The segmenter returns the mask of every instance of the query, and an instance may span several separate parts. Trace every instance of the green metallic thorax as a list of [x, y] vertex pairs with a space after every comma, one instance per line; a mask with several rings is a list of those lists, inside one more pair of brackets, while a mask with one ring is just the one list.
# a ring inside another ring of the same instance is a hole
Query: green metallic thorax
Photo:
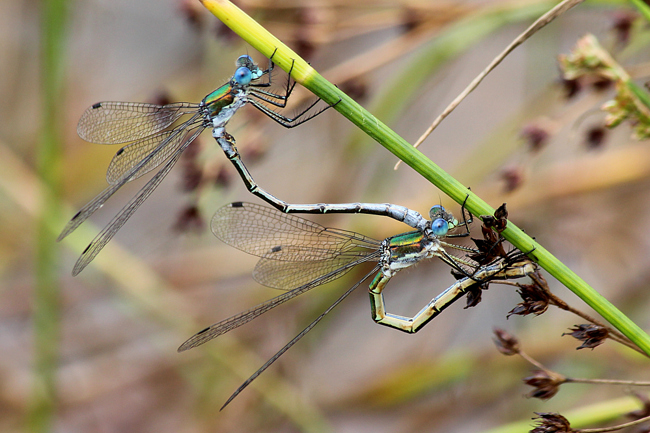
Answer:
[[413, 231], [394, 236], [390, 240], [389, 248], [391, 253], [390, 258], [390, 262], [397, 262], [401, 261], [406, 262], [410, 262], [415, 258], [420, 256], [424, 248], [422, 241], [424, 237], [422, 231]]
[[232, 86], [228, 83], [218, 88], [206, 96], [203, 101], [206, 106], [209, 110], [211, 116], [216, 116], [222, 110], [226, 107], [230, 105], [234, 102], [235, 97]]

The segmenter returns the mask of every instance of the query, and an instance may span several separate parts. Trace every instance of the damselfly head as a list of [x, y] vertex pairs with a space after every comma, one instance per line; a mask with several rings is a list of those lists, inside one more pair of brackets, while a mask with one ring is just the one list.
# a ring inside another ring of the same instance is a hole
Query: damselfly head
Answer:
[[251, 80], [255, 80], [260, 78], [264, 73], [255, 63], [252, 58], [248, 55], [242, 55], [237, 59], [236, 64], [239, 68], [244, 67], [248, 69], [251, 73]]
[[455, 219], [451, 213], [446, 211], [444, 207], [440, 205], [433, 205], [429, 212], [429, 216], [431, 221], [431, 226], [433, 233], [437, 236], [445, 236], [447, 233], [458, 225], [458, 221]]

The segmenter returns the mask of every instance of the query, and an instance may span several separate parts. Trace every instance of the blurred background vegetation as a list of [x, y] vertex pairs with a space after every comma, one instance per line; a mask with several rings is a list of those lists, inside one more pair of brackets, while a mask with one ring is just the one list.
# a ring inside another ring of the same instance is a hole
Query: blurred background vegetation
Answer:
[[[99, 100], [156, 101], [198, 101], [229, 78], [239, 55], [247, 52], [262, 64], [266, 62], [192, 0], [52, 2], [0, 1], [0, 415], [0, 431], [123, 432], [304, 432], [481, 431], [533, 417], [532, 412], [566, 411], [620, 398], [625, 389], [568, 384], [548, 403], [522, 397], [529, 391], [520, 381], [531, 369], [520, 359], [500, 356], [491, 343], [493, 326], [516, 332], [525, 348], [538, 359], [566, 375], [649, 380], [646, 360], [609, 342], [592, 351], [574, 351], [579, 343], [561, 334], [581, 320], [552, 310], [537, 318], [505, 317], [519, 300], [510, 286], [492, 286], [475, 309], [463, 309], [460, 301], [416, 335], [407, 335], [371, 322], [366, 291], [361, 288], [222, 412], [217, 410], [235, 388], [367, 270], [361, 268], [201, 348], [178, 355], [175, 348], [194, 332], [277, 294], [249, 277], [256, 259], [225, 246], [209, 233], [209, 219], [216, 209], [234, 200], [255, 201], [207, 133], [87, 270], [74, 279], [70, 274], [74, 261], [96, 233], [143, 184], [135, 181], [60, 245], [53, 240], [73, 213], [105, 187], [104, 172], [117, 147], [87, 144], [76, 136], [76, 122], [85, 108]], [[569, 52], [581, 35], [591, 31], [640, 84], [650, 73], [647, 24], [627, 3], [593, 0], [565, 14], [511, 54], [420, 147], [423, 152], [495, 207], [506, 201], [511, 218], [645, 329], [650, 329], [649, 292], [650, 147], [632, 139], [629, 124], [606, 131], [599, 107], [613, 95], [613, 87], [599, 81], [562, 82], [555, 56]], [[307, 2], [251, 0], [237, 3], [324, 74], [412, 143], [438, 114], [513, 38], [554, 4], [538, 0], [470, 2], [410, 1]], [[393, 172], [394, 156], [359, 133], [333, 110], [294, 130], [284, 130], [248, 106], [228, 126], [256, 180], [270, 192], [292, 203], [368, 201], [397, 203], [424, 213], [438, 202], [458, 212], [457, 207], [406, 166]], [[454, 281], [445, 265], [431, 262], [397, 276], [386, 291], [387, 302], [394, 313], [410, 315]], [[408, 229], [384, 217], [336, 215], [312, 219], [381, 239]], [[583, 306], [568, 290], [549, 280], [555, 293], [576, 307]], [[281, 84], [286, 76], [279, 70], [273, 78]]]

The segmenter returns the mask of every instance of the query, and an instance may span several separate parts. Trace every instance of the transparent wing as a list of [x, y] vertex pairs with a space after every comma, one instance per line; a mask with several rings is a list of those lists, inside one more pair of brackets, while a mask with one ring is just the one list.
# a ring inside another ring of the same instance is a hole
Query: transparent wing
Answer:
[[230, 317], [215, 324], [197, 333], [182, 344], [177, 350], [181, 352], [203, 344], [244, 324], [249, 322], [270, 310], [284, 303], [293, 298], [327, 282], [336, 279], [343, 275], [356, 265], [368, 260], [367, 257], [354, 262], [350, 262], [344, 267], [338, 269], [308, 283], [287, 292], [281, 294], [250, 309]]
[[[149, 160], [155, 158], [154, 151], [140, 161], [129, 171], [124, 174], [122, 178], [114, 184], [107, 188], [79, 211], [73, 217], [68, 223], [60, 235], [57, 240], [60, 241], [73, 231], [96, 211], [103, 206], [105, 202], [133, 177], [138, 177], [138, 171], [148, 164]], [[177, 131], [178, 136], [182, 138], [180, 147], [183, 149], [189, 145], [204, 128], [201, 128], [191, 133], [192, 129], [185, 131]], [[164, 147], [165, 143], [161, 143], [159, 147]]]
[[199, 104], [187, 103], [182, 102], [165, 105], [125, 102], [101, 102], [95, 104], [87, 109], [80, 118], [77, 128], [78, 135], [83, 139], [90, 142], [101, 144], [114, 144], [131, 142], [156, 133], [166, 128], [183, 115], [195, 112], [199, 109]]
[[[203, 129], [200, 128], [194, 131], [191, 130], [186, 133], [186, 139], [182, 142], [184, 143], [169, 160], [158, 173], [151, 178], [145, 185], [109, 223], [93, 240], [84, 251], [75, 264], [73, 271], [74, 277], [78, 274], [88, 265], [119, 230], [140, 206], [152, 193], [173, 167], [178, 160], [185, 149]], [[119, 186], [115, 186], [104, 191], [108, 191]], [[73, 219], [69, 224], [76, 220]]]
[[319, 323], [326, 315], [349, 295], [363, 282], [379, 269], [376, 267], [355, 284], [342, 295], [326, 310], [313, 321], [295, 337], [274, 355], [239, 387], [228, 399], [220, 409], [221, 411], [254, 380], [281, 356], [301, 339], [305, 335]]
[[[73, 231], [94, 213], [97, 209], [101, 208], [108, 199], [113, 195], [125, 184], [129, 181], [130, 176], [136, 174], [141, 167], [146, 165], [153, 156], [150, 154], [141, 161], [131, 171], [126, 173], [121, 180], [110, 186], [88, 203], [72, 217], [56, 241], [60, 241]], [[195, 130], [191, 129], [179, 134], [183, 139], [179, 150], [184, 150], [196, 137], [204, 128], [199, 128]], [[135, 196], [138, 197], [149, 183]], [[153, 177], [150, 182], [154, 180]]]
[[[345, 269], [342, 273], [337, 274], [335, 278], [339, 278], [350, 270], [346, 264], [364, 259], [364, 261], [378, 260], [378, 255], [374, 254], [378, 249], [373, 250], [347, 251], [331, 258], [308, 261], [288, 261], [278, 260], [271, 256], [260, 259], [253, 272], [254, 279], [261, 284], [269, 287], [284, 290], [289, 290], [330, 274], [337, 269]], [[311, 254], [310, 249], [298, 248], [307, 254]], [[321, 282], [321, 284], [331, 281], [332, 278]], [[297, 247], [287, 247], [292, 249]]]
[[271, 260], [301, 262], [331, 259], [349, 251], [377, 250], [381, 242], [354, 232], [324, 227], [311, 221], [292, 215], [283, 213], [270, 207], [249, 203], [236, 202], [223, 207], [217, 211], [212, 219], [211, 226], [213, 233], [224, 242], [247, 253]]
[[[112, 185], [119, 183], [129, 173], [127, 182], [136, 179], [153, 170], [170, 157], [184, 142], [186, 135], [182, 133], [184, 129], [191, 128], [193, 124], [202, 121], [200, 114], [195, 114], [192, 118], [172, 130], [159, 132], [148, 136], [129, 144], [118, 150], [109, 165], [106, 176], [107, 182]], [[140, 166], [136, 173], [131, 170], [146, 157], [150, 154], [156, 152], [144, 165]]]

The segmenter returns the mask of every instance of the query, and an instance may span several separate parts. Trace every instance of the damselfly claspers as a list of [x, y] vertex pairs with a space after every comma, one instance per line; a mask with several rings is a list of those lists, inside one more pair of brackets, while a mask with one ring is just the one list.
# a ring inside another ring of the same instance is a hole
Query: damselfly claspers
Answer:
[[[477, 268], [471, 261], [448, 253], [445, 248], [457, 249], [463, 253], [477, 253], [474, 249], [449, 243], [443, 239], [469, 235], [469, 229], [462, 233], [450, 233], [470, 223], [466, 219], [460, 223], [440, 205], [433, 206], [430, 211], [430, 218], [422, 228], [379, 241], [351, 231], [325, 227], [305, 219], [256, 204], [236, 202], [223, 207], [216, 212], [211, 223], [212, 232], [224, 242], [247, 253], [261, 257], [252, 275], [261, 284], [286, 291], [278, 296], [198, 332], [179, 347], [179, 352], [195, 347], [236, 328], [287, 301], [316, 287], [340, 277], [357, 265], [367, 262], [377, 263], [373, 269], [336, 300], [332, 305], [278, 352], [237, 389], [226, 402], [223, 408], [267, 368], [311, 329], [328, 313], [364, 281], [376, 273], [369, 288], [372, 318], [378, 323], [410, 333], [416, 332], [443, 310], [465, 294], [466, 290], [474, 285], [496, 279], [518, 278], [531, 274], [536, 268], [528, 259], [507, 260], [502, 259]], [[397, 272], [432, 257], [437, 257], [449, 265], [458, 273], [465, 276], [437, 296], [411, 319], [386, 312], [382, 291]], [[388, 205], [364, 204], [365, 208]], [[421, 214], [410, 210], [409, 215]]]
[[[283, 109], [295, 85], [288, 80], [284, 94], [277, 94], [263, 89], [271, 86], [271, 75], [274, 65], [271, 59], [267, 69], [261, 70], [248, 55], [238, 57], [236, 71], [229, 81], [208, 95], [199, 103], [182, 102], [163, 105], [123, 102], [99, 102], [86, 110], [79, 121], [77, 129], [79, 136], [86, 141], [102, 144], [128, 144], [117, 151], [107, 170], [107, 181], [111, 185], [80, 210], [68, 223], [58, 238], [62, 240], [101, 207], [119, 188], [164, 164], [161, 168], [92, 241], [84, 251], [74, 266], [72, 275], [76, 275], [84, 269], [156, 188], [177, 162], [184, 151], [204, 129], [211, 127], [213, 135], [228, 157], [246, 180], [251, 179], [247, 186], [252, 190], [259, 190], [262, 197], [271, 196], [257, 186], [243, 164], [235, 147], [234, 139], [225, 131], [225, 126], [238, 109], [249, 103], [278, 123], [289, 128], [299, 125], [324, 111], [327, 107], [308, 115], [319, 99], [291, 119], [273, 110], [269, 105]], [[174, 127], [173, 124], [186, 114], [191, 117]], [[259, 81], [267, 75], [266, 82]]]

